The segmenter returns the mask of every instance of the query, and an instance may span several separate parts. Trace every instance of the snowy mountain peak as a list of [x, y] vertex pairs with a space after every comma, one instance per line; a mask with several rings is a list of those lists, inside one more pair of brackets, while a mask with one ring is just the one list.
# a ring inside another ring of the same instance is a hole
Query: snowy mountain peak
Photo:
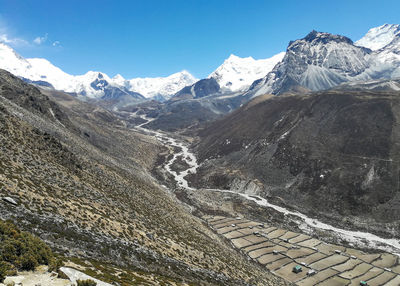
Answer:
[[118, 74], [117, 74], [111, 79], [118, 81], [118, 80], [121, 81], [125, 80], [125, 79], [122, 75]]
[[396, 38], [400, 37], [400, 25], [396, 24], [384, 24], [384, 25], [370, 29], [365, 36], [356, 42], [355, 43], [356, 45], [365, 47], [375, 51], [383, 48], [392, 42]]
[[242, 58], [239, 57], [233, 54], [229, 54], [231, 55], [224, 61], [227, 62], [232, 62], [239, 61], [243, 59], [249, 59], [249, 58], [253, 59], [252, 57]]
[[123, 83], [126, 79], [121, 75], [120, 74], [116, 74], [112, 79], [113, 82]]
[[283, 59], [285, 53], [282, 52], [272, 57], [267, 59], [256, 60], [251, 57], [242, 58], [232, 54], [224, 61], [222, 65], [217, 68], [214, 72], [210, 74], [208, 78], [213, 78], [217, 81], [221, 88], [234, 92], [244, 90], [247, 88], [256, 80], [263, 77], [270, 72], [277, 63]]
[[186, 86], [192, 85], [194, 83], [198, 80], [186, 70], [175, 73], [171, 75], [166, 77], [150, 78], [136, 78], [129, 80], [128, 85], [130, 90], [137, 92], [148, 98], [151, 97], [164, 96], [162, 97], [168, 98], [176, 93]]
[[146, 97], [159, 96], [168, 97], [174, 94], [186, 86], [192, 84], [198, 80], [187, 71], [182, 71], [171, 75], [167, 77], [149, 78], [136, 78], [129, 80], [124, 79], [121, 75], [117, 74], [115, 77], [111, 78], [106, 74], [98, 71], [90, 71], [82, 75], [75, 76], [66, 73], [47, 60], [42, 58], [34, 58], [26, 59], [15, 52], [12, 48], [5, 44], [0, 42], [0, 68], [7, 70], [15, 75], [26, 79], [33, 82], [48, 83], [56, 89], [74, 93], [81, 97], [96, 98], [100, 98], [104, 96], [112, 90], [118, 90], [125, 94], [140, 93]]
[[184, 76], [188, 76], [192, 77], [192, 76], [187, 70], [183, 70], [174, 74], [179, 74]]
[[192, 82], [192, 81], [196, 81], [199, 79], [197, 79], [190, 73], [186, 70], [182, 70], [182, 71], [175, 73], [167, 77], [168, 78], [172, 79], [177, 78], [183, 80], [189, 81]]
[[127, 82], [127, 81], [122, 75], [118, 74], [116, 75], [112, 78], [112, 82], [120, 86], [125, 86]]
[[109, 76], [101, 72], [95, 71], [88, 71], [87, 73], [78, 77], [84, 78], [90, 80], [95, 80], [97, 79], [104, 80], [102, 79], [106, 80], [110, 81], [110, 80]]

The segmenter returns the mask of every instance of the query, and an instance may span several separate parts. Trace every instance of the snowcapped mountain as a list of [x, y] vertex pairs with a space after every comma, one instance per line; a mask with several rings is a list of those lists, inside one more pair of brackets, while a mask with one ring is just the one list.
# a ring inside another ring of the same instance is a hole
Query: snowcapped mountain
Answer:
[[371, 59], [371, 67], [365, 73], [371, 74], [373, 78], [383, 78], [388, 79], [400, 77], [400, 25], [387, 24], [371, 29], [363, 38], [355, 43], [364, 46], [374, 50]]
[[170, 97], [183, 88], [188, 85], [190, 85], [198, 81], [195, 77], [185, 70], [180, 72], [173, 74], [167, 77], [149, 78], [135, 78], [128, 81], [128, 86], [129, 90], [138, 92], [146, 97], [152, 97], [160, 95], [168, 98]]
[[370, 29], [364, 37], [359, 40], [355, 42], [355, 45], [365, 47], [375, 51], [385, 47], [389, 44], [396, 38], [400, 36], [400, 25], [396, 24], [384, 24], [384, 25]]
[[[302, 39], [290, 42], [283, 60], [275, 66], [273, 70], [265, 77], [252, 85], [251, 89], [256, 90], [255, 95], [259, 95], [267, 93], [279, 94], [290, 90], [297, 87], [306, 88], [312, 90], [319, 90], [326, 89], [347, 81], [360, 75], [369, 67], [369, 55], [371, 51], [362, 47], [355, 46], [349, 38], [343, 36], [313, 31]], [[370, 79], [368, 75], [364, 75], [365, 79]]]
[[58, 90], [74, 93], [83, 98], [104, 98], [108, 99], [123, 95], [138, 99], [156, 96], [169, 97], [188, 85], [190, 85], [198, 80], [188, 72], [184, 71], [173, 74], [167, 77], [149, 78], [136, 78], [128, 80], [119, 75], [112, 78], [105, 74], [100, 72], [90, 71], [83, 75], [74, 76], [66, 73], [45, 59], [37, 58], [26, 59], [15, 52], [12, 48], [5, 44], [0, 43], [0, 68], [4, 69], [30, 82], [54, 86], [53, 87]]
[[267, 76], [253, 83], [248, 91], [255, 96], [268, 93], [279, 94], [286, 92], [306, 89], [314, 91], [327, 89], [346, 82], [375, 80], [376, 79], [391, 79], [400, 77], [400, 25], [386, 25], [371, 29], [364, 37], [355, 43], [345, 36], [313, 31], [304, 38], [290, 42], [284, 57]]
[[32, 81], [40, 81], [52, 83], [55, 88], [64, 87], [66, 83], [71, 81], [73, 77], [65, 73], [53, 65], [45, 59], [25, 59], [19, 55], [10, 47], [0, 42], [0, 68], [4, 69], [16, 75]]
[[208, 78], [214, 78], [218, 83], [222, 89], [226, 89], [233, 92], [245, 90], [247, 88], [256, 80], [261, 78], [268, 74], [278, 62], [280, 62], [286, 53], [282, 52], [270, 58], [257, 60], [256, 60], [251, 57], [241, 58], [232, 54], [229, 58], [225, 60], [223, 64], [210, 74]]
[[278, 94], [295, 90], [321, 90], [333, 87], [345, 82], [381, 79], [389, 79], [400, 77], [400, 25], [385, 24], [379, 27], [373, 28], [361, 39], [354, 43], [348, 37], [313, 31], [304, 38], [290, 42], [286, 51], [267, 59], [256, 60], [252, 57], [242, 58], [232, 55], [228, 58], [205, 80], [199, 81], [185, 70], [166, 77], [126, 79], [118, 74], [111, 78], [102, 72], [90, 71], [83, 75], [69, 75], [45, 59], [36, 58], [26, 59], [17, 54], [13, 49], [5, 44], [0, 43], [0, 67], [30, 82], [38, 84], [51, 86], [58, 90], [75, 93], [82, 98], [116, 99], [123, 96], [125, 102], [131, 100], [142, 100], [146, 98], [168, 99], [173, 96], [199, 98], [213, 94], [244, 93], [253, 96], [269, 93]]
[[366, 70], [365, 74], [369, 74], [374, 79], [392, 79], [400, 77], [400, 36], [394, 40], [388, 45], [381, 49], [374, 52], [371, 58], [371, 67], [367, 70]]

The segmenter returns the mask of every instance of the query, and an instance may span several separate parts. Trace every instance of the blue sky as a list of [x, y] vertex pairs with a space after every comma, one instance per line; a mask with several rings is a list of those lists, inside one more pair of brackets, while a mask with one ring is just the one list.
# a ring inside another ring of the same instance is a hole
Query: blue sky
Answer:
[[279, 1], [255, 0], [154, 0], [132, 1], [46, 0], [0, 0], [0, 39], [7, 41], [24, 57], [44, 57], [67, 72], [73, 74], [82, 74], [89, 70], [102, 71], [112, 76], [120, 72], [125, 78], [163, 76], [186, 69], [199, 78], [205, 77], [217, 67], [232, 53], [242, 57], [251, 56], [257, 59], [266, 58], [286, 49], [288, 42], [303, 37], [313, 29], [320, 31], [342, 34], [356, 40], [363, 36], [369, 28], [388, 23], [400, 23], [400, 0], [363, 0], [331, 1], [283, 0]]

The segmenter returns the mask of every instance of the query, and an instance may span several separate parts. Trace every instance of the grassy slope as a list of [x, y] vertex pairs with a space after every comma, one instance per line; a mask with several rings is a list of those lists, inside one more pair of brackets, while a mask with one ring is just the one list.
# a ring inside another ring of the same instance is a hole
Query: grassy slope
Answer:
[[[147, 272], [152, 272], [178, 280], [190, 281], [200, 284], [213, 284], [238, 285], [251, 281], [265, 285], [279, 285], [278, 280], [247, 261], [224, 243], [197, 219], [190, 215], [171, 197], [156, 185], [153, 179], [139, 166], [142, 161], [151, 164], [160, 147], [150, 139], [111, 123], [98, 126], [83, 115], [73, 118], [72, 122], [80, 122], [85, 126], [93, 126], [90, 136], [109, 140], [92, 142], [74, 128], [67, 128], [56, 122], [49, 122], [48, 117], [29, 112], [0, 97], [0, 185], [1, 193], [15, 198], [19, 203], [18, 207], [1, 202], [0, 217], [11, 219], [24, 229], [31, 230], [42, 237], [56, 250], [68, 256], [78, 256]], [[133, 149], [139, 149], [132, 158], [127, 158], [126, 153], [112, 150], [126, 150], [122, 147], [130, 144], [129, 139], [133, 139]], [[108, 138], [111, 133], [115, 138]]]

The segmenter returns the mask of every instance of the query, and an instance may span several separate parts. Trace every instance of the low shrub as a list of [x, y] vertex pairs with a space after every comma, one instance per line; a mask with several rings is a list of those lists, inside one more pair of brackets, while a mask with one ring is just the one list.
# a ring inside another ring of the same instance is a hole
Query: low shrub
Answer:
[[89, 279], [87, 280], [79, 280], [75, 281], [77, 282], [77, 286], [95, 286], [98, 284], [94, 281]]
[[55, 257], [51, 259], [48, 265], [49, 265], [49, 267], [48, 271], [51, 272], [58, 272], [59, 270], [63, 265], [63, 261], [60, 259]]
[[4, 261], [0, 261], [0, 282], [3, 282], [7, 275], [9, 269], [9, 265], [5, 262]]
[[33, 270], [39, 265], [38, 260], [32, 252], [29, 251], [18, 257], [16, 261], [16, 265], [22, 270]]
[[24, 270], [34, 270], [37, 265], [48, 265], [54, 257], [54, 256], [50, 248], [40, 239], [29, 233], [21, 231], [10, 222], [0, 221], [0, 282], [3, 281], [9, 270], [13, 269]]

